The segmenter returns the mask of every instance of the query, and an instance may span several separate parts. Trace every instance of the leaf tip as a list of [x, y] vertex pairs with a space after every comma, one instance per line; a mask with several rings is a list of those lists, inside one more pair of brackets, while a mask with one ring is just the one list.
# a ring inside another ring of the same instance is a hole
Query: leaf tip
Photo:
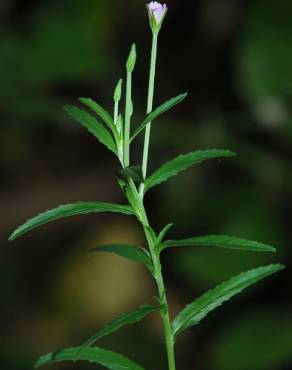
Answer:
[[14, 232], [9, 236], [8, 241], [10, 242], [14, 241], [16, 237]]
[[263, 245], [262, 251], [266, 252], [270, 252], [275, 253], [277, 252], [277, 249], [275, 247], [268, 244], [263, 244], [262, 247]]
[[84, 102], [91, 100], [89, 98], [81, 97], [79, 97], [78, 100], [79, 102], [84, 103], [86, 103]]
[[275, 266], [278, 266], [278, 271], [280, 271], [286, 269], [286, 266], [282, 264], [279, 264]]
[[183, 101], [188, 95], [188, 92], [183, 92], [185, 93], [180, 93], [182, 94], [178, 95], [177, 100], [178, 98], [178, 103]]
[[230, 150], [228, 150], [225, 152], [228, 153], [229, 158], [230, 157], [236, 157], [237, 155], [238, 154]]
[[268, 274], [270, 275], [283, 270], [286, 269], [286, 266], [280, 263], [276, 264], [271, 264], [267, 266], [263, 267], [269, 269], [270, 273]]
[[11, 242], [15, 240], [19, 235], [19, 228], [18, 228], [14, 230], [8, 238], [8, 241]]

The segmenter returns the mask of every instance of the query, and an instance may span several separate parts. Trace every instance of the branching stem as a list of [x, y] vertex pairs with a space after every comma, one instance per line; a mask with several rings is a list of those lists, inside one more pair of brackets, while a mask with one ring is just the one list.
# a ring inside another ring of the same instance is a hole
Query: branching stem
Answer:
[[[169, 370], [175, 370], [174, 339], [169, 314], [168, 305], [160, 260], [160, 255], [156, 248], [156, 244], [155, 235], [152, 235], [149, 228], [149, 224], [143, 201], [144, 191], [144, 183], [141, 184], [139, 194], [133, 181], [129, 178], [129, 185], [133, 196], [136, 200], [137, 209], [136, 210], [139, 215], [138, 218], [142, 224], [149, 248], [154, 268], [154, 277], [156, 281], [158, 289], [160, 302], [162, 307], [160, 312], [161, 314], [164, 330]], [[152, 113], [153, 105], [157, 53], [158, 33], [153, 33], [151, 57], [148, 92], [147, 110], [147, 114]], [[146, 180], [147, 171], [149, 148], [151, 126], [151, 122], [146, 126], [145, 133], [142, 167], [143, 180]], [[129, 124], [130, 118], [127, 114], [127, 108], [129, 105], [131, 90], [127, 91], [131, 85], [131, 76], [128, 75], [127, 82], [126, 110], [125, 131], [125, 141], [127, 141], [126, 135], [128, 134], [127, 127]], [[125, 162], [126, 166], [129, 165], [129, 155], [125, 153]]]

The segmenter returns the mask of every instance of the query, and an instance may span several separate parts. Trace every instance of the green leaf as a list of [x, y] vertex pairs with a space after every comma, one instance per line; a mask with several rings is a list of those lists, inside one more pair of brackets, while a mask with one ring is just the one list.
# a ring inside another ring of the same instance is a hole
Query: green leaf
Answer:
[[148, 251], [143, 248], [135, 246], [118, 244], [119, 245], [115, 244], [114, 245], [110, 245], [100, 246], [91, 250], [89, 255], [93, 254], [103, 252], [113, 253], [130, 260], [134, 262], [141, 263], [145, 265], [150, 271], [151, 273], [153, 272], [153, 268], [152, 261], [148, 252]]
[[117, 155], [117, 151], [115, 143], [109, 131], [101, 124], [91, 115], [87, 112], [78, 108], [78, 107], [66, 105], [64, 108], [68, 113], [70, 115], [85, 127], [91, 133], [103, 144], [111, 151]]
[[[85, 349], [80, 353], [79, 358], [81, 360], [99, 364], [109, 369], [116, 370], [142, 370], [144, 369], [129, 359], [117, 353], [113, 352], [97, 347], [91, 347]], [[39, 368], [45, 365], [58, 362], [65, 361], [74, 361], [77, 354], [80, 350], [80, 346], [75, 348], [70, 348], [61, 350], [54, 353], [50, 353], [46, 355], [41, 357], [35, 364], [35, 368]]]
[[275, 264], [262, 267], [245, 272], [229, 280], [209, 291], [184, 308], [175, 319], [172, 324], [173, 334], [176, 335], [189, 327], [197, 324], [213, 310], [221, 305], [235, 295], [239, 293], [244, 289], [262, 279], [272, 274], [285, 268], [283, 265]]
[[139, 183], [143, 182], [143, 178], [142, 169], [141, 165], [137, 165], [133, 166], [130, 166], [125, 168], [120, 171], [120, 175], [121, 175], [123, 179], [128, 180], [128, 177], [132, 178], [135, 183]]
[[84, 104], [97, 114], [109, 128], [114, 134], [116, 137], [117, 133], [118, 135], [116, 127], [112, 118], [108, 112], [101, 106], [96, 102], [90, 98], [86, 98], [82, 97], [83, 98], [79, 98], [79, 101]]
[[275, 248], [269, 245], [258, 242], [230, 236], [224, 235], [209, 235], [203, 236], [190, 238], [181, 240], [170, 240], [163, 242], [161, 246], [161, 250], [169, 247], [190, 246], [204, 246], [219, 247], [231, 249], [236, 249], [249, 251], [270, 252], [275, 252], [276, 250]]
[[142, 305], [135, 311], [121, 315], [114, 320], [103, 328], [102, 330], [95, 334], [80, 346], [80, 350], [76, 357], [76, 361], [83, 352], [83, 351], [89, 347], [101, 338], [114, 332], [118, 330], [122, 327], [128, 325], [136, 323], [142, 320], [144, 317], [153, 312], [156, 312], [160, 310], [160, 307], [156, 307], [149, 305]]
[[179, 103], [185, 99], [187, 95], [187, 93], [183, 93], [185, 94], [178, 95], [177, 97], [171, 99], [163, 104], [157, 108], [152, 112], [146, 116], [145, 120], [142, 123], [134, 132], [131, 138], [130, 142], [132, 142], [137, 135], [147, 126], [147, 124], [155, 120], [157, 117], [166, 112]]
[[140, 221], [142, 222], [142, 218], [143, 218], [142, 214], [143, 210], [141, 207], [141, 201], [140, 196], [136, 187], [133, 181], [133, 180], [130, 179], [128, 184], [122, 188], [132, 208], [135, 212], [135, 214]]
[[74, 204], [62, 205], [57, 208], [44, 212], [33, 218], [28, 220], [22, 225], [15, 230], [9, 238], [10, 242], [25, 233], [37, 227], [57, 219], [78, 215], [91, 213], [110, 212], [122, 213], [128, 215], [134, 214], [134, 212], [130, 206], [107, 203], [97, 202], [79, 202]]
[[151, 188], [165, 181], [169, 178], [174, 176], [191, 166], [209, 159], [219, 158], [226, 157], [232, 157], [236, 154], [228, 150], [218, 150], [214, 149], [212, 150], [201, 150], [183, 155], [181, 155], [174, 159], [164, 164], [149, 177], [145, 180], [145, 192]]
[[[170, 223], [166, 225], [160, 232], [157, 239], [157, 242], [160, 244], [163, 240], [168, 231], [173, 227], [173, 223]], [[163, 245], [165, 244], [164, 242]]]
[[158, 238], [155, 232], [151, 226], [146, 226], [145, 228], [150, 238], [151, 238], [155, 245], [159, 244], [158, 243]]

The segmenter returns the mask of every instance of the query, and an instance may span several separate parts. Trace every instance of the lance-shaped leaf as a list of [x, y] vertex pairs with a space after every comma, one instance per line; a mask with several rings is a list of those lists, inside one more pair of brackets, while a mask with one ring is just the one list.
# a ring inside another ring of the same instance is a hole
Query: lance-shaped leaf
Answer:
[[188, 93], [184, 93], [179, 95], [178, 96], [167, 101], [157, 108], [152, 112], [146, 116], [145, 120], [142, 123], [134, 132], [131, 138], [131, 143], [137, 135], [146, 127], [148, 123], [154, 121], [157, 117], [166, 112], [176, 105], [178, 104], [186, 98], [187, 94]]
[[150, 237], [153, 241], [156, 246], [158, 243], [158, 237], [155, 232], [153, 228], [150, 226], [146, 226], [145, 229], [148, 235], [148, 237]]
[[201, 150], [183, 155], [181, 155], [174, 159], [164, 164], [149, 177], [145, 180], [145, 192], [151, 188], [165, 181], [169, 178], [174, 176], [191, 166], [202, 162], [206, 160], [217, 158], [228, 157], [232, 157], [236, 154], [228, 150], [219, 150], [213, 149], [211, 150]]
[[97, 114], [109, 128], [113, 133], [116, 139], [119, 136], [116, 127], [112, 118], [108, 112], [101, 106], [96, 102], [93, 100], [89, 98], [79, 98], [79, 101], [84, 104]]
[[82, 355], [83, 351], [92, 345], [101, 338], [114, 332], [120, 329], [121, 327], [139, 322], [146, 316], [153, 312], [156, 312], [160, 310], [160, 307], [156, 307], [149, 305], [142, 305], [135, 311], [121, 315], [114, 320], [97, 333], [95, 334], [80, 346], [80, 349], [76, 356], [76, 361]]
[[[109, 369], [116, 370], [143, 370], [143, 368], [131, 360], [120, 354], [97, 347], [91, 347], [86, 349], [80, 353], [79, 360], [98, 364], [103, 366]], [[80, 351], [80, 346], [75, 348], [69, 348], [58, 351], [54, 353], [50, 353], [46, 355], [39, 358], [35, 365], [35, 368], [39, 368], [45, 365], [65, 361], [74, 361], [77, 353]]]
[[90, 255], [97, 253], [104, 252], [113, 253], [120, 256], [135, 262], [144, 264], [150, 271], [152, 274], [153, 272], [153, 268], [152, 261], [149, 255], [148, 251], [143, 248], [135, 246], [118, 244], [120, 245], [115, 244], [114, 245], [110, 245], [100, 246], [90, 251]]
[[111, 212], [120, 213], [128, 215], [134, 214], [134, 212], [130, 206], [99, 202], [79, 202], [74, 204], [62, 205], [54, 209], [44, 212], [33, 218], [27, 221], [13, 232], [9, 239], [11, 241], [15, 239], [25, 233], [37, 227], [55, 220], [58, 219], [78, 215], [92, 213]]
[[172, 240], [164, 241], [161, 246], [161, 250], [169, 247], [190, 246], [204, 246], [219, 247], [223, 248], [244, 250], [248, 251], [271, 252], [275, 252], [276, 250], [275, 248], [269, 245], [255, 241], [248, 240], [240, 238], [224, 235], [208, 235], [206, 236], [202, 236], [179, 240]]
[[87, 112], [77, 107], [73, 106], [66, 105], [64, 108], [68, 113], [70, 115], [80, 123], [103, 144], [110, 150], [116, 154], [117, 152], [116, 146], [113, 138], [109, 131], [90, 114]]
[[257, 268], [243, 273], [230, 279], [222, 284], [207, 292], [192, 303], [186, 306], [178, 315], [172, 323], [173, 334], [176, 335], [189, 327], [197, 324], [213, 310], [232, 297], [251, 285], [264, 278], [278, 271], [282, 270], [285, 266], [278, 264]]
[[[166, 225], [160, 232], [157, 239], [157, 242], [160, 244], [163, 240], [168, 231], [173, 227], [173, 223], [170, 223]], [[164, 243], [163, 244], [164, 246]]]

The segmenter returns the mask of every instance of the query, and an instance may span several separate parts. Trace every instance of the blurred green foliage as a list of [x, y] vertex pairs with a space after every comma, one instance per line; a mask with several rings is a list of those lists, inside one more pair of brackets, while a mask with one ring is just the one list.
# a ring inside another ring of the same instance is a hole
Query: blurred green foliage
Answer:
[[211, 357], [212, 366], [219, 370], [226, 370], [233, 369], [244, 370], [248, 369], [253, 370], [264, 369], [269, 370], [276, 369], [287, 366], [291, 363], [292, 355], [292, 327], [291, 314], [288, 312], [269, 308], [264, 310], [263, 309], [257, 310], [255, 309], [251, 312], [246, 312], [238, 316], [236, 320], [231, 320], [216, 337], [216, 341], [211, 348]]
[[67, 1], [52, 1], [33, 10], [29, 17], [24, 20], [25, 24], [19, 26], [24, 29], [21, 33], [18, 27], [14, 29], [8, 26], [1, 27], [0, 47], [1, 51], [0, 61], [1, 75], [1, 103], [0, 108], [2, 112], [7, 114], [8, 119], [19, 124], [38, 124], [43, 121], [54, 120], [62, 102], [61, 97], [56, 96], [54, 89], [61, 89], [65, 85], [87, 84], [93, 77], [100, 78], [105, 68], [109, 66], [110, 60], [108, 56], [109, 51], [105, 41], [111, 37], [113, 29], [107, 19], [111, 16], [112, 4], [93, 1], [87, 1], [83, 3], [72, 1], [68, 12]]
[[292, 56], [292, 52], [290, 46], [292, 42], [290, 10], [291, 12], [291, 2], [288, 0], [282, 0], [278, 1], [272, 0], [268, 2], [260, 0], [256, 2], [251, 8], [247, 15], [244, 27], [244, 32], [239, 52], [241, 69], [239, 76], [242, 86], [242, 91], [250, 100], [254, 100], [266, 97], [275, 97], [283, 99], [291, 97], [291, 82], [292, 74], [291, 70]]

